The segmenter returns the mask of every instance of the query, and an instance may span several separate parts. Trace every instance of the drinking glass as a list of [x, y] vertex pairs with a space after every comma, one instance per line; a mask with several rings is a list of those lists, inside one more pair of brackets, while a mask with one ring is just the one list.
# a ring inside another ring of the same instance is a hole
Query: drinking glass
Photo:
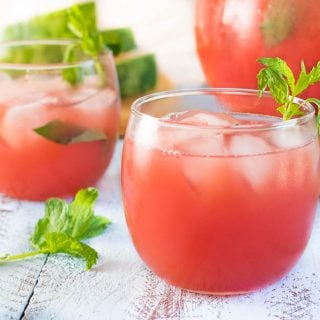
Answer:
[[55, 196], [72, 196], [78, 189], [94, 185], [107, 168], [113, 153], [116, 141], [119, 122], [119, 96], [117, 78], [112, 55], [108, 50], [95, 59], [81, 52], [78, 41], [60, 40], [36, 40], [0, 43], [0, 192], [18, 198], [40, 200]]
[[261, 288], [281, 278], [292, 268], [304, 251], [309, 238], [317, 206], [319, 149], [318, 136], [313, 107], [301, 100], [296, 100], [305, 115], [284, 122], [279, 116], [229, 111], [250, 105], [265, 110], [266, 103], [277, 108], [270, 95], [266, 94], [259, 98], [256, 90], [232, 89], [201, 89], [156, 93], [139, 99], [133, 105], [124, 143], [122, 165], [122, 181], [125, 215], [131, 237], [137, 251], [148, 267], [157, 275], [172, 285], [193, 291], [220, 295], [250, 292]]

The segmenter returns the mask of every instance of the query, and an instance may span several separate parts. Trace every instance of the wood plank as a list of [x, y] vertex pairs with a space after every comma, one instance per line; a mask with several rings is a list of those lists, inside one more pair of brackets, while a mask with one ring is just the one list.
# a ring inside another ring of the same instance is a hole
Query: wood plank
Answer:
[[[17, 319], [21, 316], [33, 290], [42, 267], [46, 258], [44, 255], [33, 259], [0, 265], [0, 319]], [[33, 229], [35, 223], [42, 213], [43, 209], [43, 204], [30, 202], [17, 201], [0, 195], [0, 253], [6, 253], [17, 254], [30, 250], [28, 238]]]
[[106, 259], [101, 265], [88, 272], [84, 271], [84, 266], [81, 261], [60, 255], [49, 258], [42, 272], [25, 314], [25, 319], [133, 319], [141, 320], [150, 319], [224, 319], [231, 320], [244, 319], [249, 320], [278, 319], [285, 320], [320, 319], [320, 220], [319, 213], [316, 221], [311, 240], [303, 257], [295, 268], [283, 279], [277, 283], [257, 293], [232, 297], [214, 297], [191, 293], [170, 286], [155, 276], [144, 265], [137, 255], [130, 240], [125, 223], [121, 200], [120, 177], [120, 149], [118, 145], [114, 164], [99, 186], [102, 194], [97, 205], [97, 213], [111, 217], [113, 222], [112, 227], [102, 236], [91, 241], [92, 245], [105, 254]]

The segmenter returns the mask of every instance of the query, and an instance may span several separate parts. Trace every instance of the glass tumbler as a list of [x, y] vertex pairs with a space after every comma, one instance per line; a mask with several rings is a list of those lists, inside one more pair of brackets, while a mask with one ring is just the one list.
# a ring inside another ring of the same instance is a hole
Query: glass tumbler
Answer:
[[120, 104], [117, 78], [112, 54], [108, 50], [95, 59], [81, 52], [78, 41], [66, 40], [36, 40], [30, 41], [5, 42], [0, 44], [0, 192], [16, 198], [35, 200], [43, 200], [49, 197], [73, 195], [78, 189], [93, 185], [104, 173], [111, 159], [117, 138]]
[[286, 274], [295, 264], [304, 251], [310, 235], [317, 206], [318, 184], [319, 143], [313, 107], [301, 100], [295, 100], [300, 104], [304, 115], [287, 121], [273, 115], [229, 111], [241, 106], [255, 105], [256, 110], [269, 104], [271, 109], [277, 107], [267, 93], [260, 99], [255, 90], [235, 89], [200, 89], [164, 92], [142, 97], [133, 104], [129, 123], [124, 142], [122, 165], [122, 178], [123, 196], [126, 220], [131, 237], [137, 251], [147, 266], [158, 276], [174, 286], [193, 291], [220, 295], [244, 293], [254, 291], [274, 282]]

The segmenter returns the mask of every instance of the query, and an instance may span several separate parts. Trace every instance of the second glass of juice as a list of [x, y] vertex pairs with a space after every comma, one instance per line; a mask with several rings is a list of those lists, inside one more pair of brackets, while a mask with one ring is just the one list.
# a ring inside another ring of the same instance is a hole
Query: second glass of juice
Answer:
[[160, 93], [144, 97], [136, 101], [133, 107], [124, 143], [122, 170], [123, 197], [127, 223], [135, 247], [147, 266], [159, 276], [175, 286], [193, 291], [214, 294], [235, 294], [253, 291], [272, 283], [286, 274], [294, 265], [303, 253], [309, 238], [317, 206], [319, 145], [313, 107], [302, 102], [303, 116], [287, 121], [273, 115], [232, 112], [234, 105], [241, 106], [254, 105], [257, 109], [268, 104], [273, 108], [277, 107], [268, 94], [259, 99], [255, 90], [227, 89], [208, 89], [204, 90], [186, 90]]
[[61, 40], [39, 40], [35, 41], [19, 41], [0, 44], [0, 192], [16, 198], [42, 200], [49, 197], [73, 195], [78, 189], [91, 186], [103, 175], [111, 159], [116, 142], [119, 123], [119, 95], [117, 78], [112, 54], [107, 51], [94, 58], [83, 53], [77, 41]]

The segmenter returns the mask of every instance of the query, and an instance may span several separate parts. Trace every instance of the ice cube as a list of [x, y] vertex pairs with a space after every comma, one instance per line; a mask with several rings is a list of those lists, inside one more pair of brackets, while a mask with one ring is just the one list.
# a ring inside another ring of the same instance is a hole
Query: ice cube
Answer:
[[223, 113], [212, 112], [199, 110], [191, 110], [179, 113], [171, 114], [170, 119], [171, 121], [186, 124], [204, 126], [211, 126], [226, 127], [234, 125], [238, 123], [236, 119], [230, 115]]
[[272, 152], [273, 150], [272, 146], [266, 141], [263, 138], [259, 137], [249, 134], [237, 134], [232, 137], [230, 142], [229, 143], [229, 149], [230, 155], [238, 156], [245, 155], [254, 155]]
[[[294, 148], [303, 146], [304, 145], [308, 142], [309, 136], [305, 129], [307, 129], [297, 126], [293, 126], [295, 127], [289, 127], [279, 128], [279, 130], [275, 130], [270, 133], [270, 143], [281, 150], [286, 149]], [[310, 132], [312, 133], [312, 129]]]
[[[148, 119], [140, 119], [135, 123], [134, 124], [134, 141], [138, 143], [139, 144], [145, 145], [151, 147], [157, 147], [159, 138], [160, 138], [159, 127], [157, 123], [155, 122], [148, 121]], [[163, 134], [167, 134], [165, 130], [163, 130]], [[165, 142], [165, 137], [164, 140]]]
[[276, 164], [272, 156], [268, 156], [274, 149], [264, 139], [248, 134], [243, 134], [232, 137], [229, 146], [229, 154], [236, 157], [233, 158], [234, 163], [234, 167], [237, 172], [246, 179], [253, 189], [258, 192], [263, 191], [263, 188], [269, 180], [269, 178], [275, 174]]
[[51, 121], [50, 115], [49, 111], [40, 104], [36, 102], [30, 104], [18, 105], [7, 109], [4, 115], [0, 124], [0, 133], [2, 137], [7, 143], [9, 145], [15, 148], [23, 146], [27, 146], [33, 143], [38, 139], [39, 139], [39, 135], [34, 132], [33, 129], [42, 126]]
[[234, 174], [233, 167], [230, 165], [228, 157], [206, 157], [200, 156], [196, 157], [192, 156], [184, 156], [179, 163], [179, 170], [184, 178], [185, 186], [191, 191], [190, 196], [193, 195], [197, 201], [204, 201], [204, 203], [216, 203], [228, 201], [227, 199], [229, 192], [230, 181], [232, 182]]
[[199, 129], [192, 127], [193, 128], [183, 126], [171, 128], [168, 127], [162, 137], [162, 145], [169, 149], [196, 156], [209, 156], [211, 155], [216, 156], [225, 154], [226, 151], [224, 134], [211, 128], [206, 128], [207, 126], [226, 127], [234, 125], [237, 121], [233, 117], [223, 113], [217, 113], [198, 110], [189, 110], [184, 112], [172, 113], [160, 118], [165, 122], [169, 122], [199, 126]]
[[34, 73], [28, 73], [23, 80], [23, 83], [28, 86], [32, 88], [36, 91], [41, 92], [53, 93], [53, 94], [57, 92], [66, 91], [71, 86], [66, 82], [65, 82], [61, 76], [54, 76], [46, 74], [32, 72]]
[[38, 101], [43, 98], [46, 94], [43, 92], [38, 90], [29, 83], [17, 80], [18, 81], [6, 81], [0, 82], [0, 104], [3, 105], [25, 104], [30, 103], [34, 101]]
[[[159, 134], [158, 135], [159, 126], [155, 123], [148, 121], [148, 119], [139, 119], [128, 126], [132, 126], [130, 133], [126, 136], [128, 140], [128, 144], [130, 144], [129, 139], [134, 141], [134, 146], [131, 148], [128, 147], [129, 153], [130, 163], [132, 163], [132, 167], [135, 167], [139, 170], [135, 170], [135, 174], [143, 181], [145, 178], [145, 168], [151, 165], [153, 157], [157, 156], [157, 157], [161, 156], [154, 151], [157, 150], [163, 150], [162, 145], [158, 144]], [[158, 147], [160, 145], [160, 149]]]
[[39, 97], [37, 101], [44, 105], [53, 106], [64, 107], [72, 104], [73, 103], [81, 101], [79, 100], [74, 102], [72, 92], [73, 88], [69, 85], [60, 77], [51, 77], [45, 76], [42, 80], [40, 75], [39, 77], [34, 75], [30, 78], [30, 76], [25, 84], [31, 87], [30, 93], [32, 89], [32, 91], [36, 93]]
[[219, 133], [210, 133], [192, 132], [187, 133], [183, 135], [183, 134], [179, 135], [179, 140], [176, 134], [174, 140], [174, 149], [186, 154], [194, 156], [201, 156], [205, 157], [212, 156], [220, 156], [225, 154], [226, 152], [225, 140], [223, 135]]
[[72, 99], [74, 103], [79, 102], [75, 106], [76, 109], [81, 109], [84, 113], [92, 114], [92, 111], [97, 112], [95, 111], [103, 110], [108, 107], [114, 105], [117, 101], [118, 97], [116, 91], [112, 89], [97, 90], [96, 88], [87, 88], [81, 87], [79, 90], [72, 92]]
[[107, 130], [112, 136], [116, 131], [120, 111], [119, 108], [119, 101], [117, 93], [113, 90], [105, 89], [107, 90], [100, 90], [90, 89], [86, 90], [83, 89], [73, 92], [73, 90], [61, 92], [53, 95], [49, 95], [40, 102], [50, 109], [55, 109], [55, 113], [61, 120], [77, 124], [79, 126], [92, 128], [104, 132]]
[[0, 133], [2, 138], [10, 145], [14, 147], [29, 143], [38, 135], [31, 130], [47, 123], [48, 113], [42, 105], [41, 100], [48, 96], [46, 92], [39, 89], [39, 87], [30, 82], [20, 79], [21, 80], [7, 81], [0, 81]]

